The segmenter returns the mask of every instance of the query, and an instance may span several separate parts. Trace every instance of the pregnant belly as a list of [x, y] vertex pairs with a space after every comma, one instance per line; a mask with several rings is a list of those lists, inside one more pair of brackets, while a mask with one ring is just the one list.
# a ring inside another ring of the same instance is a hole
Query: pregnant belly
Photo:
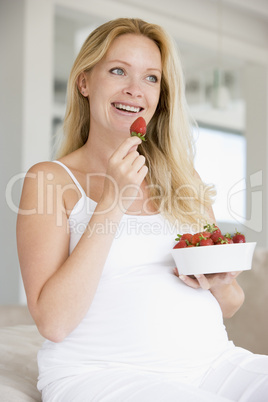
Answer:
[[74, 344], [83, 345], [82, 354], [90, 360], [115, 362], [150, 367], [160, 367], [166, 370], [177, 370], [179, 365], [192, 364], [219, 353], [226, 345], [228, 341], [219, 305], [210, 292], [200, 289], [193, 289], [184, 284], [170, 272], [152, 273], [143, 274], [142, 270], [140, 274], [120, 276], [101, 282], [88, 314], [75, 331], [71, 334], [70, 341]]

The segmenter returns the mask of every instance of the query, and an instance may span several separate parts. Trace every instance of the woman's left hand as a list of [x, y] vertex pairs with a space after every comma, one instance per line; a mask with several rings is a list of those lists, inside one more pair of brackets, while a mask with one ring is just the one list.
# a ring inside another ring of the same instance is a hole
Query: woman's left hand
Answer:
[[230, 272], [226, 272], [222, 273], [193, 275], [189, 276], [183, 275], [179, 275], [178, 269], [176, 267], [174, 270], [174, 274], [180, 278], [184, 283], [193, 288], [200, 288], [210, 290], [216, 289], [226, 285], [232, 284], [233, 280], [243, 271]]

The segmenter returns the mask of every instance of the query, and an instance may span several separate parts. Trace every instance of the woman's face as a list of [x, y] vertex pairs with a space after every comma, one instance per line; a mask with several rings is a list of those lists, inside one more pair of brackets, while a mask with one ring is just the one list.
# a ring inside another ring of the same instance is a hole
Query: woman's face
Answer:
[[129, 134], [129, 129], [132, 122], [140, 116], [143, 116], [147, 124], [151, 119], [156, 109], [159, 99], [162, 68], [160, 51], [155, 43], [147, 37], [130, 34], [126, 34], [116, 38], [112, 43], [109, 50], [104, 58], [94, 66], [87, 76], [87, 90], [90, 106], [90, 131], [99, 132], [106, 132], [111, 131], [125, 137]]

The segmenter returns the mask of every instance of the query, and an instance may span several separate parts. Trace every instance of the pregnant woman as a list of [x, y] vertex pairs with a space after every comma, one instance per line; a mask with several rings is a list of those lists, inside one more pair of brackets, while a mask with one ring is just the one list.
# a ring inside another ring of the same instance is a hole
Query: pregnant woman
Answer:
[[[190, 119], [185, 98], [181, 65], [173, 42], [161, 27], [136, 19], [121, 18], [103, 24], [89, 35], [75, 61], [70, 75], [63, 137], [56, 160], [49, 162], [41, 162], [31, 167], [25, 178], [17, 224], [18, 253], [29, 309], [40, 332], [46, 339], [38, 355], [39, 375], [38, 386], [44, 402], [93, 402], [222, 401], [266, 401], [268, 393], [268, 356], [254, 355], [229, 341], [222, 318], [232, 316], [243, 303], [244, 293], [231, 273], [180, 279], [175, 275], [171, 253], [177, 233], [195, 232], [206, 222], [215, 222], [211, 205], [213, 190], [205, 185], [194, 168]], [[146, 141], [130, 136], [130, 126], [137, 117], [143, 117], [147, 124]]]

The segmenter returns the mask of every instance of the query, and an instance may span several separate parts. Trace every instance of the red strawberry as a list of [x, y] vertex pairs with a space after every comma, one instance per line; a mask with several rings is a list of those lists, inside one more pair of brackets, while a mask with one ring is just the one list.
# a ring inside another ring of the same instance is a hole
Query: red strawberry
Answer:
[[225, 236], [225, 238], [228, 244], [232, 244], [233, 242], [232, 237], [230, 233], [226, 233]]
[[244, 243], [246, 242], [245, 237], [244, 235], [239, 232], [236, 232], [234, 236], [232, 237], [233, 243]]
[[183, 234], [181, 238], [185, 240], [188, 240], [190, 243], [192, 236], [192, 234], [190, 233], [186, 233], [184, 234]]
[[215, 241], [212, 234], [211, 238], [214, 242], [214, 244], [227, 244], [228, 242], [224, 235], [220, 234], [221, 235], [216, 234], [216, 236]]
[[220, 239], [222, 235], [218, 233], [213, 233], [210, 238], [212, 239], [214, 243], [217, 243]]
[[186, 240], [191, 243], [192, 234], [188, 233], [184, 233], [186, 234], [181, 234], [183, 235], [178, 234], [176, 239], [175, 239], [176, 241], [181, 240]]
[[221, 231], [218, 226], [217, 227], [214, 223], [212, 224], [208, 224], [204, 226], [204, 229], [209, 232], [213, 234], [221, 234]]
[[192, 245], [197, 246], [198, 246], [201, 239], [201, 237], [202, 233], [200, 232], [195, 234], [192, 237], [191, 241]]
[[202, 237], [203, 236], [205, 238], [210, 238], [212, 233], [208, 231], [204, 231], [200, 233]]
[[207, 246], [214, 245], [214, 243], [211, 238], [205, 238], [205, 237], [201, 239], [199, 245], [200, 246]]
[[134, 121], [130, 127], [130, 132], [131, 136], [138, 136], [143, 141], [147, 141], [145, 140], [146, 130], [146, 123], [143, 117], [140, 116]]
[[189, 245], [187, 245], [187, 241], [185, 240], [181, 240], [173, 247], [174, 249], [181, 248], [185, 248]]

